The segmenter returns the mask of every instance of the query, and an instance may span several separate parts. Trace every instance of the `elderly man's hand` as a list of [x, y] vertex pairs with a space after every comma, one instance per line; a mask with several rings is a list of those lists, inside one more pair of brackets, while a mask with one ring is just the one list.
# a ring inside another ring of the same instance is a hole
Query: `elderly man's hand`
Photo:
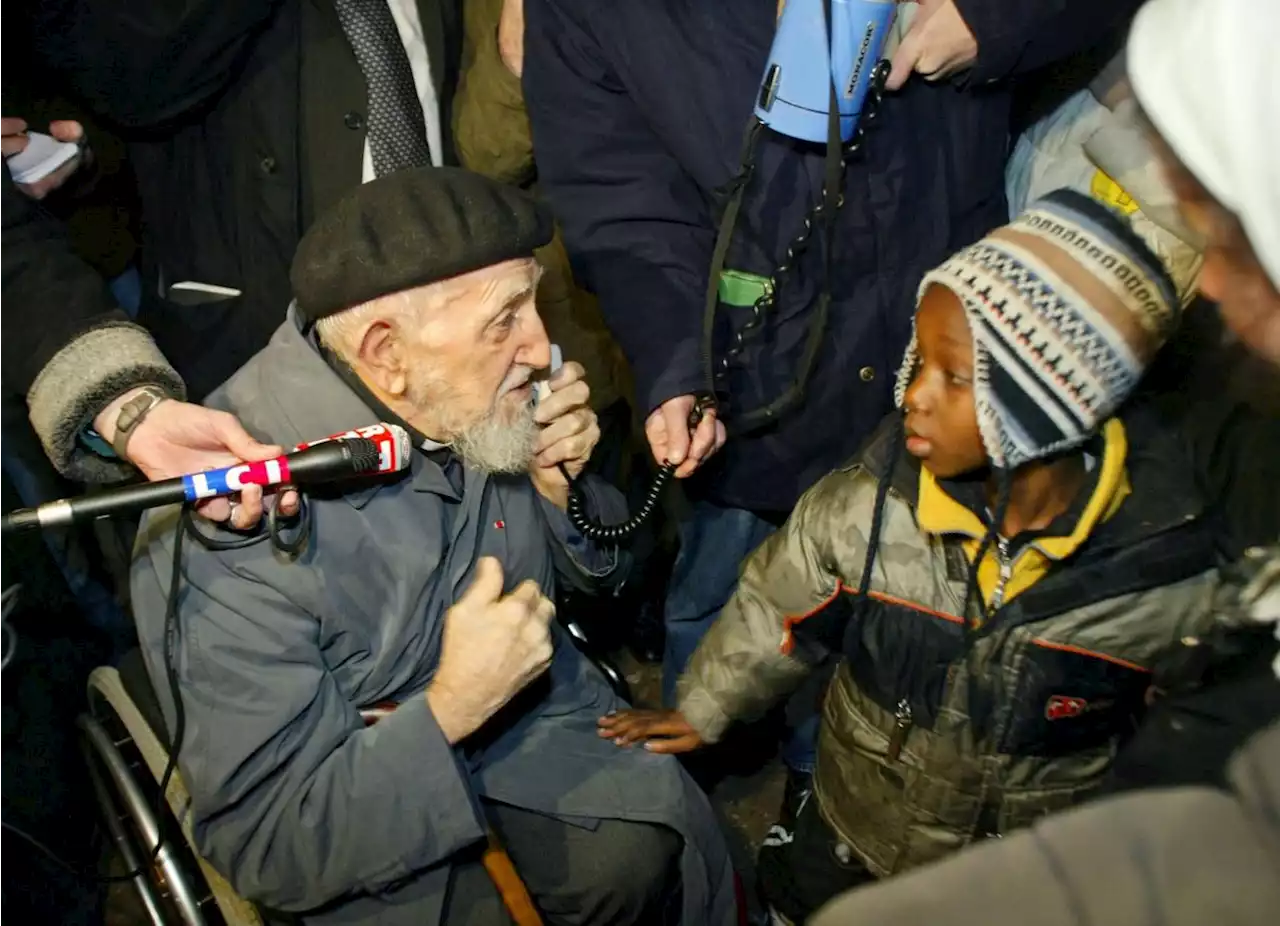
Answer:
[[547, 382], [551, 392], [539, 401], [535, 411], [535, 421], [543, 427], [530, 468], [531, 478], [538, 492], [562, 510], [567, 509], [568, 485], [560, 468], [561, 463], [574, 479], [580, 474], [589, 459], [600, 436], [596, 415], [589, 405], [590, 391], [584, 378], [585, 372], [580, 363], [566, 362]]
[[500, 562], [491, 556], [478, 560], [473, 579], [465, 594], [446, 612], [439, 666], [424, 695], [443, 735], [452, 745], [478, 729], [507, 702], [549, 667], [554, 653], [549, 627], [556, 608], [531, 579], [523, 582], [510, 594], [503, 596], [504, 578]]
[[[151, 482], [192, 473], [231, 466], [241, 462], [268, 459], [281, 455], [282, 447], [263, 444], [254, 439], [232, 414], [170, 399], [159, 403], [136, 427], [127, 444], [127, 457]], [[244, 530], [256, 525], [263, 515], [263, 489], [250, 484], [233, 498], [214, 498], [201, 503], [196, 510], [205, 517], [217, 521], [230, 521], [233, 528]], [[115, 423], [121, 408], [140, 391], [131, 389], [111, 403], [95, 417], [95, 429], [109, 444], [115, 435]], [[287, 489], [279, 498], [281, 512], [290, 515], [296, 513], [299, 503], [297, 491]]]

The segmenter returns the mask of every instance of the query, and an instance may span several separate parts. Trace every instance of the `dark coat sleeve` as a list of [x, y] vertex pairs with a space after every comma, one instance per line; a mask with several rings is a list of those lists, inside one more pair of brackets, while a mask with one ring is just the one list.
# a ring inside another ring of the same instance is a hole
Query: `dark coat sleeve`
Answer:
[[135, 128], [154, 128], [195, 111], [211, 102], [237, 78], [259, 33], [271, 22], [283, 0], [154, 0], [123, 4], [113, 0], [58, 0], [42, 4], [34, 29], [39, 50], [89, 104], [102, 115], [122, 125]]
[[27, 400], [33, 426], [52, 462], [63, 474], [86, 481], [116, 480], [130, 473], [126, 465], [99, 457], [77, 444], [77, 434], [111, 400], [134, 386], [154, 383], [179, 399], [185, 394], [182, 381], [162, 356], [149, 335], [116, 306], [101, 276], [74, 253], [62, 225], [16, 187], [6, 166], [0, 191], [4, 237], [0, 249], [3, 294], [2, 359], [4, 389]]
[[700, 356], [702, 305], [714, 236], [697, 186], [665, 149], [611, 70], [583, 12], [559, 0], [527, 0], [523, 83], [540, 183], [559, 221], [578, 281], [597, 294], [604, 317], [632, 365], [640, 413], [644, 415], [668, 399], [705, 388]]
[[1221, 530], [1221, 552], [1228, 561], [1238, 559], [1249, 546], [1273, 544], [1280, 533], [1280, 494], [1274, 490], [1280, 479], [1280, 391], [1274, 369], [1229, 337], [1216, 307], [1199, 298], [1184, 310], [1179, 328], [1148, 371], [1136, 400], [1148, 402], [1163, 425], [1182, 436], [1197, 483]]
[[[315, 617], [277, 591], [282, 565], [258, 548], [222, 554], [189, 547], [183, 573], [180, 640], [175, 659], [187, 726], [178, 761], [192, 799], [194, 837], [201, 852], [248, 899], [285, 912], [307, 911], [354, 891], [375, 894], [482, 839], [485, 832], [466, 769], [445, 738], [421, 693], [414, 694], [373, 727], [364, 727], [356, 706], [347, 700], [322, 656]], [[150, 519], [142, 530], [157, 539], [135, 565], [132, 586], [137, 614], [163, 615], [171, 570], [173, 514]], [[172, 730], [174, 715], [162, 662], [162, 634], [154, 623], [140, 624], [149, 671]]]
[[1244, 400], [1230, 401], [1193, 401], [1170, 415], [1180, 426], [1188, 444], [1197, 477], [1222, 529], [1222, 550], [1230, 558], [1238, 557], [1249, 547], [1273, 543], [1280, 529], [1280, 495], [1275, 488], [1280, 480], [1280, 418], [1260, 412]]
[[17, 188], [6, 166], [2, 189], [3, 237], [0, 258], [3, 268], [3, 380], [6, 389], [24, 397], [42, 369], [57, 352], [83, 333], [97, 326], [129, 322], [126, 314], [115, 305], [101, 277], [74, 254], [62, 225]]
[[1280, 725], [1251, 742], [1233, 764], [1234, 793], [1202, 788], [1154, 790], [1092, 804], [1077, 811], [1048, 818], [1029, 830], [986, 842], [941, 863], [838, 898], [808, 921], [815, 926], [840, 926], [865, 923], [887, 926], [942, 922], [951, 926], [1127, 926], [1137, 923], [1182, 926], [1271, 923], [1280, 904], [1280, 778]]
[[979, 55], [966, 79], [979, 84], [1029, 72], [1098, 45], [1126, 23], [1141, 5], [1141, 0], [955, 0], [956, 7], [977, 41]]

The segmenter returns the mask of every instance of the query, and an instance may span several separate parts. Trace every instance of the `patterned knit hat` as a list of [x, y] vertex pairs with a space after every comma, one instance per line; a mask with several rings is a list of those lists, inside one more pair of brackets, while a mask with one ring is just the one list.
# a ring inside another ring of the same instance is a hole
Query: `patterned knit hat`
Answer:
[[[917, 299], [936, 283], [956, 293], [965, 309], [974, 343], [974, 392], [979, 429], [990, 460], [996, 469], [1008, 469], [1083, 444], [1129, 396], [1145, 369], [1178, 322], [1179, 299], [1173, 282], [1158, 260], [1118, 214], [1090, 198], [1071, 190], [1059, 190], [1031, 205], [1020, 217], [961, 251], [924, 277]], [[895, 399], [900, 408], [918, 360], [914, 333], [897, 380]]]

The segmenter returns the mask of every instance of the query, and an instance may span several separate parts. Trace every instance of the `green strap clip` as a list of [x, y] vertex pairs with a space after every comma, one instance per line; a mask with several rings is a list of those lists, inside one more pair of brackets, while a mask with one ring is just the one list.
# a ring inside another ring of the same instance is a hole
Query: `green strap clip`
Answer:
[[722, 272], [718, 288], [718, 297], [721, 302], [730, 306], [747, 308], [752, 306], [763, 296], [772, 292], [772, 283], [768, 278], [736, 270], [726, 270]]

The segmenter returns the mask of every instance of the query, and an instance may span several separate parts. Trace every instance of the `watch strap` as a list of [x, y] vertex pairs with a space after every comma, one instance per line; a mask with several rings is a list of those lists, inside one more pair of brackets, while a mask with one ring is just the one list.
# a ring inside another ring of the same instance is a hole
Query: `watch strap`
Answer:
[[131, 436], [138, 426], [155, 407], [170, 397], [167, 393], [155, 386], [145, 386], [140, 393], [122, 406], [115, 423], [115, 432], [111, 444], [116, 455], [123, 460], [127, 460], [126, 449]]

